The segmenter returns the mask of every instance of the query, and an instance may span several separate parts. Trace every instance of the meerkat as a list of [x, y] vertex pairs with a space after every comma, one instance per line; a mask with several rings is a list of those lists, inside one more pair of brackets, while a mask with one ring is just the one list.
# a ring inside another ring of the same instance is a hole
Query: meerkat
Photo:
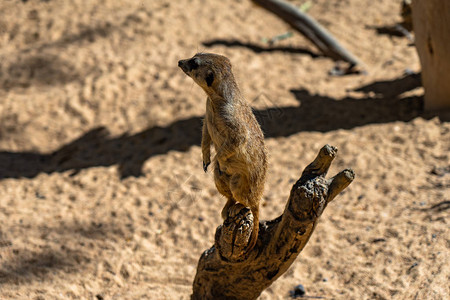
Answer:
[[211, 161], [210, 145], [213, 144], [216, 152], [213, 162], [214, 168], [214, 181], [219, 192], [228, 199], [222, 211], [222, 218], [227, 219], [229, 208], [237, 202], [249, 208], [253, 214], [254, 225], [247, 252], [255, 246], [258, 238], [259, 224], [259, 204], [263, 194], [267, 168], [267, 156], [263, 133], [249, 105], [241, 94], [233, 74], [230, 60], [225, 56], [207, 53], [199, 53], [189, 59], [180, 60], [177, 65], [202, 88], [207, 95], [205, 120], [203, 124], [201, 145], [203, 158], [203, 168], [206, 173]]

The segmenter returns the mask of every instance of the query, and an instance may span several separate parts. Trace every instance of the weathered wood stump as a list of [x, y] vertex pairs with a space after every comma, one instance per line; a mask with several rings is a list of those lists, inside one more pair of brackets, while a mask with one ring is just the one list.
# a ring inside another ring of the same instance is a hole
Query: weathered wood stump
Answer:
[[261, 222], [257, 245], [248, 253], [244, 253], [250, 238], [253, 225], [253, 217], [249, 209], [238, 204], [231, 208], [227, 219], [216, 230], [214, 246], [204, 252], [199, 261], [196, 275], [194, 281], [192, 299], [256, 299], [264, 289], [268, 287], [288, 269], [305, 246], [314, 230], [318, 220], [327, 205], [331, 201], [353, 181], [355, 174], [351, 169], [346, 169], [330, 179], [324, 178], [337, 152], [336, 147], [325, 145], [311, 164], [306, 167], [300, 178], [293, 186], [283, 214], [274, 220]]
[[412, 0], [412, 16], [415, 35], [415, 42], [422, 68], [422, 80], [425, 91], [425, 109], [430, 110], [450, 109], [450, 16], [450, 1], [436, 0]]

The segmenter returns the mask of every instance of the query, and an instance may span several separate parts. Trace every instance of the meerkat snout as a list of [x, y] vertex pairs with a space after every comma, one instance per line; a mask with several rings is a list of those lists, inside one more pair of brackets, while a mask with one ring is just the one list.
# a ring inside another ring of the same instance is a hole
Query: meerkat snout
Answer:
[[204, 54], [198, 54], [192, 58], [178, 61], [178, 66], [182, 69], [184, 73], [190, 77], [203, 88], [205, 89], [206, 93], [212, 85], [215, 79], [214, 72], [211, 65], [203, 56], [207, 56]]
[[187, 59], [178, 61], [178, 65], [186, 74], [190, 76], [190, 74], [188, 74], [199, 67], [199, 61], [197, 58], [193, 58], [191, 59]]

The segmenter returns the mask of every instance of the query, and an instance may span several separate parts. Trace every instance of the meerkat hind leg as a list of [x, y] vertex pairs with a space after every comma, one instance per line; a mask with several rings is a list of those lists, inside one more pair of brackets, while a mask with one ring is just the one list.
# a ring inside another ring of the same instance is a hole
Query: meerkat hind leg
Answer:
[[234, 199], [239, 203], [249, 208], [253, 215], [253, 229], [251, 237], [246, 251], [251, 251], [257, 242], [259, 230], [259, 199], [256, 195], [252, 193], [252, 188], [248, 185], [250, 184], [245, 176], [238, 174], [234, 174], [236, 175], [231, 176], [230, 184], [230, 188]]
[[245, 177], [239, 174], [235, 174], [231, 176], [230, 181], [230, 188], [233, 198], [238, 202], [247, 207], [251, 207], [252, 205], [251, 201], [249, 198], [249, 194], [250, 190], [249, 188], [249, 184]]
[[230, 188], [230, 176], [220, 171], [220, 168], [218, 163], [215, 164], [214, 174], [214, 178], [216, 187], [220, 194], [224, 196], [228, 199], [226, 204], [222, 210], [222, 211], [221, 215], [224, 220], [227, 218], [228, 214], [228, 209], [236, 203], [236, 202], [233, 197]]
[[227, 202], [223, 208], [221, 214], [223, 219], [225, 220], [228, 216], [228, 212], [230, 208], [236, 204], [236, 202], [233, 198], [229, 198], [227, 201]]
[[232, 198], [232, 193], [230, 187], [230, 176], [220, 171], [218, 163], [215, 164], [214, 173], [214, 180], [216, 187], [220, 194], [224, 196], [228, 199]]
[[249, 185], [250, 183], [244, 175], [237, 174], [233, 174], [230, 179], [230, 189], [232, 194], [232, 198], [237, 202], [241, 204], [246, 207], [250, 208], [251, 211], [255, 222], [254, 226], [258, 227], [259, 213], [259, 199], [256, 195], [252, 194], [252, 189]]

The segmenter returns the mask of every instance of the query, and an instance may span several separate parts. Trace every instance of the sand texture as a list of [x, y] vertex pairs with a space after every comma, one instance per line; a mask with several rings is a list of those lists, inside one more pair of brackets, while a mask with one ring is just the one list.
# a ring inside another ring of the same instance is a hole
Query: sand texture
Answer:
[[309, 13], [334, 34], [339, 41], [365, 63], [370, 74], [330, 77], [327, 72], [335, 65], [299, 34], [270, 47], [261, 40], [289, 31], [291, 27], [247, 0], [215, 1], [36, 0], [22, 1], [4, 0], [0, 2], [0, 299], [189, 299], [199, 256], [212, 245], [216, 227], [221, 223], [220, 212], [225, 202], [214, 186], [212, 172], [203, 173], [200, 147], [201, 123], [205, 110], [205, 94], [177, 66], [177, 61], [201, 51], [221, 53], [229, 57], [242, 92], [255, 109], [265, 133], [269, 157], [269, 168], [260, 219], [271, 219], [282, 213], [293, 183], [323, 145], [330, 144], [340, 149], [329, 175], [349, 167], [356, 171], [356, 180], [327, 207], [312, 238], [292, 267], [261, 295], [260, 299], [289, 299], [289, 291], [301, 283], [308, 295], [330, 299], [449, 299], [450, 263], [449, 207], [450, 195], [450, 131], [449, 114], [424, 113], [419, 71], [420, 65], [415, 48], [405, 38], [378, 34], [374, 28], [398, 23], [400, 0], [313, 0]]

